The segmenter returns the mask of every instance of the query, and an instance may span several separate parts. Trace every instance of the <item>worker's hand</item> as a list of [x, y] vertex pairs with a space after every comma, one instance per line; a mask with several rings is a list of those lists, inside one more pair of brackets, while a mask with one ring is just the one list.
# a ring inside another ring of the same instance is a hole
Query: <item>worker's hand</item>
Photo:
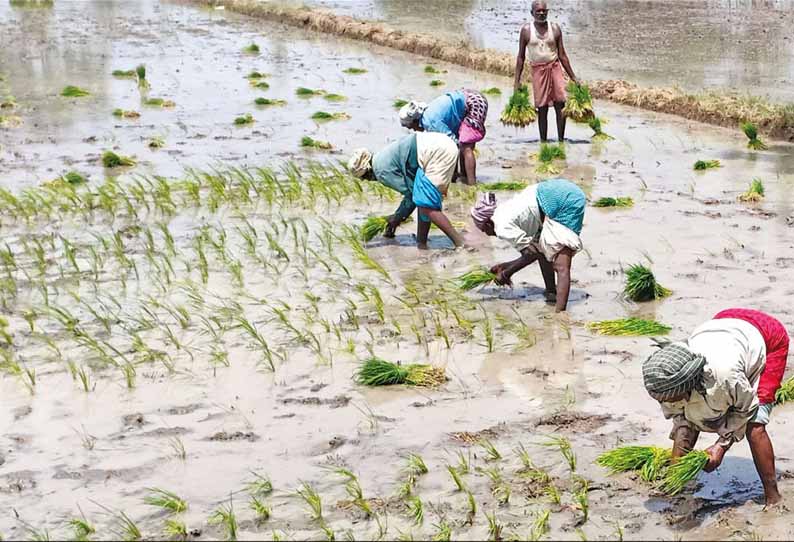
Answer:
[[503, 286], [513, 286], [511, 279], [511, 275], [506, 272], [503, 264], [497, 264], [490, 269], [490, 272], [496, 275], [495, 281], [498, 285]]
[[705, 472], [711, 472], [719, 467], [724, 457], [726, 451], [724, 447], [718, 444], [716, 444], [706, 449], [709, 456], [709, 460], [704, 469]]
[[392, 216], [387, 219], [387, 225], [386, 229], [383, 234], [383, 237], [388, 238], [394, 238], [395, 236], [396, 229], [401, 222]]

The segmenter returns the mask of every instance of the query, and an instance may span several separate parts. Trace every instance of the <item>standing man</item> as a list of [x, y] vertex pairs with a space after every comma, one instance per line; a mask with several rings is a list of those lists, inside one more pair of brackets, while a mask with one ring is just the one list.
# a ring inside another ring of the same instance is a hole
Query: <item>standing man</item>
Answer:
[[562, 32], [558, 24], [547, 22], [548, 12], [547, 3], [543, 0], [535, 0], [532, 4], [533, 23], [526, 24], [521, 28], [514, 86], [516, 91], [519, 87], [524, 66], [527, 47], [529, 51], [534, 102], [538, 112], [538, 120], [541, 142], [547, 142], [548, 122], [548, 109], [551, 104], [555, 109], [559, 142], [564, 141], [566, 119], [563, 114], [566, 98], [563, 68], [571, 80], [578, 83], [563, 44]]

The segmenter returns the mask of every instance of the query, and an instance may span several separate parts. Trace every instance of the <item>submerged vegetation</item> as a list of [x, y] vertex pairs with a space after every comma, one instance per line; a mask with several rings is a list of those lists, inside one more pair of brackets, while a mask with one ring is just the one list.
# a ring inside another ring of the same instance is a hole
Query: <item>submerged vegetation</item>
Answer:
[[527, 126], [535, 121], [537, 117], [537, 112], [529, 96], [529, 90], [526, 85], [522, 85], [510, 98], [500, 118], [502, 123], [509, 126], [523, 127]]

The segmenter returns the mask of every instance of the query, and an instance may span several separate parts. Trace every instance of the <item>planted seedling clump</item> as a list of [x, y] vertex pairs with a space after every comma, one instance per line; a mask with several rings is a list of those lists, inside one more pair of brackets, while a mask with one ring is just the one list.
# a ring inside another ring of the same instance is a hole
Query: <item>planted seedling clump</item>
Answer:
[[343, 95], [339, 94], [329, 93], [324, 96], [325, 100], [329, 101], [330, 102], [339, 102], [346, 101], [347, 97]]
[[143, 101], [144, 105], [148, 106], [166, 108], [171, 108], [175, 106], [175, 102], [161, 98], [157, 97], [148, 98]]
[[85, 177], [79, 173], [75, 171], [69, 171], [60, 178], [67, 183], [73, 186], [84, 184], [86, 181]]
[[523, 127], [527, 126], [535, 121], [537, 117], [537, 112], [530, 98], [528, 87], [525, 85], [519, 88], [510, 98], [500, 118], [502, 123], [509, 126]]
[[354, 377], [355, 381], [360, 384], [370, 386], [380, 386], [404, 384], [433, 388], [437, 387], [446, 382], [446, 376], [444, 370], [430, 365], [412, 364], [404, 366], [373, 357], [365, 361], [359, 368]]
[[757, 202], [761, 201], [764, 197], [765, 193], [763, 183], [760, 178], [756, 178], [751, 181], [750, 186], [747, 192], [739, 196], [739, 201], [746, 202]]
[[323, 141], [315, 140], [307, 136], [305, 136], [301, 139], [300, 146], [306, 148], [312, 148], [324, 150], [328, 150], [332, 149], [332, 145], [328, 142]]
[[651, 270], [640, 264], [634, 264], [626, 272], [626, 283], [624, 291], [625, 295], [633, 301], [638, 302], [649, 301], [666, 297], [672, 293], [669, 289], [665, 288], [656, 282], [655, 278]]
[[311, 89], [304, 87], [298, 87], [296, 90], [296, 95], [300, 97], [310, 97], [317, 96], [321, 95], [325, 93], [325, 91], [318, 89]]
[[476, 267], [453, 280], [459, 288], [465, 291], [468, 291], [492, 282], [498, 277], [485, 267]]
[[694, 163], [693, 169], [697, 171], [708, 170], [706, 169], [718, 168], [722, 166], [719, 160], [709, 160], [705, 161], [703, 160], [699, 160]]
[[602, 197], [595, 201], [593, 204], [594, 207], [631, 207], [634, 203], [632, 197]]
[[622, 319], [592, 322], [587, 324], [586, 328], [601, 335], [620, 336], [642, 336], [665, 335], [672, 329], [670, 327], [652, 320], [646, 320], [638, 318], [627, 318]]
[[257, 89], [263, 90], [267, 90], [271, 87], [270, 86], [266, 81], [253, 79], [250, 83], [253, 87]]
[[583, 84], [578, 84], [570, 81], [567, 86], [568, 97], [563, 112], [565, 116], [578, 123], [588, 123], [594, 116], [592, 98], [589, 87]]
[[135, 160], [129, 157], [119, 155], [112, 151], [107, 151], [102, 154], [102, 162], [104, 167], [108, 168], [123, 167], [133, 166], [137, 163]]
[[66, 97], [74, 97], [72, 98], [81, 97], [85, 97], [90, 95], [90, 92], [76, 86], [70, 85], [65, 87], [64, 87], [61, 93], [61, 96]]
[[755, 150], [763, 150], [767, 149], [766, 144], [761, 141], [758, 137], [758, 130], [754, 123], [747, 122], [742, 124], [742, 130], [748, 139], [748, 148]]
[[142, 89], [149, 89], [149, 83], [146, 77], [146, 66], [143, 64], [141, 64], [136, 67], [136, 72], [138, 87]]
[[566, 160], [566, 154], [562, 144], [552, 144], [542, 143], [539, 152], [536, 156], [539, 163], [536, 169], [537, 172], [541, 174], [554, 174], [558, 173], [562, 170], [554, 164], [555, 160]]
[[334, 113], [330, 113], [323, 111], [319, 111], [314, 113], [311, 117], [312, 120], [319, 121], [345, 120], [349, 119], [351, 117], [349, 115], [343, 112]]

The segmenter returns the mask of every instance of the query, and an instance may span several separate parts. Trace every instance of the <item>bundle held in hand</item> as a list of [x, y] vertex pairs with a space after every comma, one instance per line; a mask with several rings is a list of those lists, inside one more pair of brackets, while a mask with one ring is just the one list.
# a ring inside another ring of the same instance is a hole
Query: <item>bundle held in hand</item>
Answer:
[[360, 233], [361, 237], [365, 242], [369, 242], [377, 236], [382, 234], [386, 229], [388, 225], [388, 216], [382, 216], [380, 217], [369, 217], [360, 228]]
[[484, 267], [476, 267], [453, 280], [459, 288], [468, 291], [478, 287], [492, 282], [497, 278], [495, 274], [490, 272], [491, 271]]
[[526, 85], [523, 85], [511, 96], [500, 118], [502, 123], [509, 126], [523, 127], [527, 126], [535, 121], [537, 117], [537, 113], [529, 95], [529, 91]]
[[674, 495], [680, 492], [687, 483], [696, 478], [706, 465], [710, 456], [705, 452], [698, 450], [692, 451], [673, 462], [670, 449], [651, 446], [625, 446], [601, 454], [596, 461], [598, 465], [610, 469], [610, 474], [631, 471], [639, 471], [642, 479], [649, 482], [659, 481], [658, 489], [669, 495]]
[[570, 80], [566, 89], [568, 93], [566, 104], [563, 110], [563, 114], [575, 122], [582, 123], [586, 123], [595, 117], [593, 109], [592, 98], [589, 87], [583, 84], [578, 84]]

